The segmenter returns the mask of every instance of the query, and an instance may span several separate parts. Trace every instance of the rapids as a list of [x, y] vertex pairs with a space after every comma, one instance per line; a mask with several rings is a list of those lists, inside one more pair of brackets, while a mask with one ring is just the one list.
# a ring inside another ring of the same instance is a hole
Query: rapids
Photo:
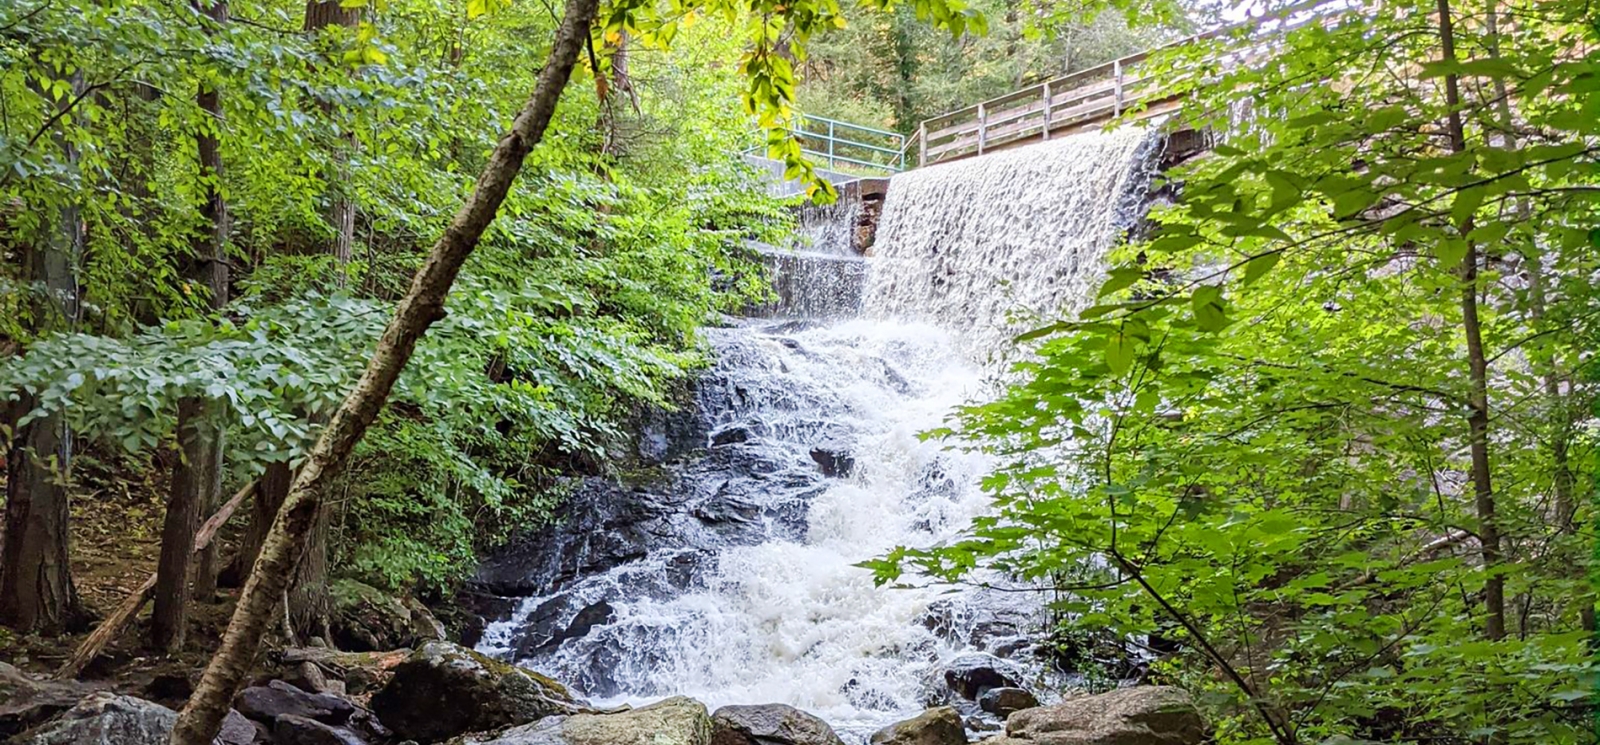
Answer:
[[[657, 481], [627, 488], [601, 486], [576, 501], [569, 526], [527, 539], [522, 558], [493, 565], [493, 573], [525, 579], [525, 584], [484, 582], [504, 595], [525, 589], [508, 617], [490, 626], [478, 648], [563, 680], [599, 703], [641, 703], [675, 693], [695, 697], [713, 708], [734, 703], [787, 703], [822, 716], [851, 741], [920, 710], [943, 662], [968, 651], [990, 652], [1041, 674], [1026, 649], [1046, 620], [1033, 595], [937, 587], [879, 588], [858, 564], [898, 545], [926, 546], [958, 536], [988, 505], [978, 485], [988, 466], [982, 455], [950, 451], [917, 435], [944, 423], [953, 407], [985, 395], [995, 370], [984, 361], [1000, 354], [1024, 318], [1064, 314], [1084, 305], [1103, 267], [1104, 254], [1136, 217], [1157, 140], [1140, 129], [1087, 134], [895, 176], [891, 184], [871, 259], [842, 256], [834, 249], [776, 256], [781, 318], [747, 319], [707, 331], [717, 362], [699, 381], [687, 430], [692, 452], [667, 460]], [[834, 237], [826, 226], [813, 226], [812, 235]]]

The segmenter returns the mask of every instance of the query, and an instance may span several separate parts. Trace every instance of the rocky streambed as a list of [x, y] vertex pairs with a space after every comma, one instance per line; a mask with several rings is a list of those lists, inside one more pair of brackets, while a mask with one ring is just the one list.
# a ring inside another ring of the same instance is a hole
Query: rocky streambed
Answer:
[[[824, 719], [786, 704], [725, 705], [714, 710], [691, 698], [673, 695], [641, 706], [598, 707], [577, 696], [559, 682], [445, 641], [428, 641], [414, 650], [355, 653], [312, 648], [284, 650], [274, 661], [273, 671], [237, 694], [217, 745], [578, 745], [845, 745], [845, 741]], [[1187, 694], [1176, 687], [1136, 686], [1095, 695], [1070, 696], [1055, 705], [1039, 706], [1031, 694], [987, 673], [971, 670], [950, 676], [950, 693], [969, 703], [986, 700], [1004, 716], [1004, 730], [974, 738], [957, 706], [934, 707], [868, 735], [866, 742], [879, 745], [1196, 745], [1208, 740], [1203, 720]], [[164, 745], [175, 720], [174, 710], [153, 702], [81, 684], [34, 679], [0, 662], [0, 731], [19, 745]]]

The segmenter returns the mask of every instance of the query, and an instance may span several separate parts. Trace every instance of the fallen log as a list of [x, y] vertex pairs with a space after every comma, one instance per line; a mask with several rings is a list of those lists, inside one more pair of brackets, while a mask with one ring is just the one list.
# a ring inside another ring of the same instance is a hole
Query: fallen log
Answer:
[[[62, 680], [76, 678], [104, 649], [138, 613], [149, 600], [157, 580], [157, 575], [152, 573], [140, 587], [127, 597], [79, 646], [71, 657], [53, 674], [53, 679]], [[225, 504], [200, 527], [196, 534], [194, 548], [196, 554], [208, 547], [215, 535], [237, 510], [240, 505], [255, 492], [259, 481], [252, 481], [233, 495]]]

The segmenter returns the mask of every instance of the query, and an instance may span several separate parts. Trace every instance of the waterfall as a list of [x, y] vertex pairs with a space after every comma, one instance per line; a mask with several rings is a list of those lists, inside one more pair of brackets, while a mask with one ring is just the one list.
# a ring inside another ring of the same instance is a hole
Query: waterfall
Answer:
[[981, 356], [1002, 351], [1008, 338], [1026, 329], [1039, 317], [1057, 317], [1085, 307], [1102, 278], [1105, 251], [1133, 222], [1149, 182], [1153, 150], [1161, 141], [1139, 128], [1126, 128], [1108, 132], [1092, 132], [909, 172], [894, 178], [879, 228], [877, 253], [865, 293], [865, 311], [874, 317], [924, 320], [961, 333], [966, 347]]
[[[477, 585], [486, 592], [520, 598], [487, 631], [478, 648], [552, 675], [600, 703], [644, 703], [673, 693], [694, 696], [709, 705], [785, 702], [824, 717], [849, 741], [859, 743], [876, 727], [917, 713], [944, 690], [941, 670], [956, 656], [980, 651], [1009, 661], [1021, 677], [1044, 674], [1029, 650], [1046, 619], [1035, 594], [940, 588], [880, 589], [858, 564], [898, 545], [926, 546], [956, 538], [989, 504], [977, 484], [989, 467], [983, 455], [950, 451], [917, 435], [943, 423], [953, 407], [986, 394], [982, 353], [999, 351], [1019, 314], [1060, 314], [1085, 304], [1103, 269], [1104, 255], [1134, 214], [1153, 137], [1132, 130], [1087, 134], [896, 176], [891, 183], [872, 258], [809, 254], [789, 267], [783, 314], [800, 320], [748, 319], [706, 332], [717, 361], [697, 382], [695, 407], [664, 429], [685, 446], [652, 445], [664, 462], [654, 477], [623, 486], [591, 478], [569, 499], [565, 522], [527, 537], [480, 567]], [[850, 261], [856, 295], [805, 271], [809, 265], [837, 266]]]

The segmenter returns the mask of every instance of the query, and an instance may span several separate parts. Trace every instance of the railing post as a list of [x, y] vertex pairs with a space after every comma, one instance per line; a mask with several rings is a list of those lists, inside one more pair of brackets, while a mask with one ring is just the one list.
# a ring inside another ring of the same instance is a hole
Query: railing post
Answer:
[[1052, 93], [1050, 81], [1043, 82], [1043, 117], [1042, 140], [1049, 140], [1051, 127]]
[[978, 104], [977, 154], [981, 156], [984, 152], [986, 141], [986, 108], [984, 103]]
[[928, 153], [928, 140], [926, 120], [923, 120], [919, 125], [918, 138], [919, 136], [919, 148], [918, 167], [926, 165]]
[[836, 170], [835, 159], [835, 124], [833, 120], [829, 120], [827, 136], [828, 138], [828, 161], [830, 170]]
[[1123, 106], [1123, 71], [1120, 58], [1113, 61], [1115, 103], [1114, 104], [1114, 116], [1120, 116]]

